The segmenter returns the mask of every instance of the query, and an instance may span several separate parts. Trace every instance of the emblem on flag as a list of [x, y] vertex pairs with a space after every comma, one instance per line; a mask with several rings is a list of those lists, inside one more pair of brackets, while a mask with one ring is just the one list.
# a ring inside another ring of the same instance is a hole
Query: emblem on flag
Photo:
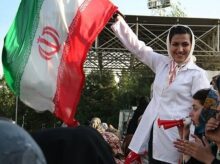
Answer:
[[57, 31], [54, 28], [48, 26], [44, 27], [41, 36], [37, 39], [38, 45], [39, 43], [38, 48], [40, 56], [47, 60], [50, 60], [54, 54], [55, 55], [58, 51], [59, 52], [61, 45], [60, 47], [59, 39], [59, 35]]

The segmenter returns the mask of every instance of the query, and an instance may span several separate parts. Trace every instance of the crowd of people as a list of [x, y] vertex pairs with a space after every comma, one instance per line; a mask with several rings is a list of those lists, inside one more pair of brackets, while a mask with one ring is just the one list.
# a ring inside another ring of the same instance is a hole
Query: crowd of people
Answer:
[[4, 118], [0, 118], [0, 163], [3, 164], [88, 164], [92, 163], [97, 164], [116, 164], [118, 159], [121, 152], [117, 151], [110, 143], [109, 145], [109, 138], [114, 145], [114, 142], [118, 141], [116, 135], [112, 135], [111, 136], [112, 132], [107, 135], [103, 136], [100, 132], [93, 128], [88, 126], [68, 127], [53, 128], [47, 129], [43, 129], [30, 133], [27, 132], [22, 128], [11, 121]]
[[[21, 164], [26, 163], [30, 163], [42, 164], [46, 163], [51, 164], [77, 163], [82, 164], [93, 163], [114, 164], [133, 163], [132, 159], [125, 159], [131, 151], [128, 148], [129, 143], [126, 143], [127, 149], [122, 149], [127, 135], [132, 139], [138, 125], [138, 123], [142, 117], [148, 103], [144, 97], [142, 97], [136, 110], [132, 118], [129, 122], [127, 132], [125, 137], [120, 136], [119, 131], [110, 124], [104, 123], [97, 117], [92, 118], [90, 122], [90, 126], [80, 126], [76, 128], [62, 127], [61, 128], [45, 129], [29, 134], [23, 129], [6, 118], [0, 118], [0, 140], [6, 142], [1, 142], [0, 147], [0, 163], [17, 163]], [[190, 125], [188, 124], [183, 127], [177, 127], [179, 135], [173, 143], [174, 148], [181, 153], [179, 160], [179, 162], [189, 164], [209, 163], [216, 164], [220, 162], [220, 122], [219, 103], [220, 77], [219, 75], [215, 81], [215, 87], [203, 89], [197, 91], [192, 98], [192, 110], [189, 115], [195, 128], [194, 133], [190, 135]], [[145, 155], [146, 157], [139, 160], [135, 157], [136, 162], [144, 164], [151, 163], [148, 151]], [[183, 131], [180, 136], [180, 130]], [[82, 157], [86, 155], [86, 159]], [[217, 88], [217, 91], [212, 88]]]
[[[182, 154], [182, 153], [186, 153], [184, 148], [180, 150], [178, 146], [184, 143], [191, 143], [188, 145], [191, 145], [198, 142], [188, 141], [188, 138], [183, 138], [183, 134], [189, 134], [195, 141], [199, 140], [197, 136], [193, 135], [195, 127], [193, 126], [189, 126], [188, 133], [184, 132], [184, 127], [182, 126], [165, 129], [159, 127], [157, 123], [159, 119], [170, 120], [178, 120], [183, 119], [189, 116], [192, 109], [193, 96], [198, 90], [211, 88], [206, 72], [195, 64], [195, 58], [193, 54], [195, 43], [194, 35], [192, 31], [188, 26], [182, 25], [175, 25], [169, 29], [167, 40], [167, 49], [168, 55], [161, 54], [154, 52], [152, 48], [148, 46], [142, 41], [140, 41], [136, 35], [125, 21], [122, 14], [118, 12], [115, 16], [115, 22], [112, 26], [112, 29], [124, 46], [144, 64], [145, 64], [155, 73], [155, 77], [153, 85], [153, 96], [143, 115], [138, 127], [133, 136], [129, 148], [131, 151], [129, 154], [129, 161], [132, 161], [132, 158], [137, 159], [137, 162], [142, 161], [143, 164], [147, 156], [148, 158], [148, 162], [154, 164], [164, 164], [168, 163], [175, 164], [186, 161]], [[208, 112], [202, 112], [204, 117], [206, 118]], [[211, 107], [204, 104], [204, 108], [208, 109]], [[214, 85], [218, 85], [218, 77]], [[191, 151], [187, 151], [188, 155], [192, 155]], [[208, 120], [207, 126], [209, 124], [209, 131], [211, 126]], [[196, 159], [202, 161], [195, 156], [192, 156]], [[208, 102], [212, 99], [208, 98], [206, 102]], [[206, 134], [209, 134], [208, 129]], [[212, 160], [207, 160], [211, 163]], [[177, 142], [175, 140], [179, 138]]]
[[112, 126], [111, 124], [109, 125], [105, 123], [102, 123], [100, 118], [96, 117], [94, 117], [90, 122], [90, 126], [97, 130], [102, 135], [105, 140], [110, 146], [112, 148], [112, 152], [115, 160], [116, 162], [116, 164], [123, 164], [124, 162], [124, 154], [122, 150], [121, 143], [121, 137], [119, 131]]
[[[66, 127], [47, 129], [43, 129], [29, 134], [23, 129], [6, 118], [0, 118], [0, 140], [6, 142], [1, 142], [0, 147], [0, 163], [8, 164], [12, 163], [19, 164], [33, 163], [40, 164], [60, 164], [73, 163], [86, 164], [90, 163], [111, 164], [132, 164], [133, 159], [128, 159], [132, 156], [129, 156], [132, 151], [128, 149], [129, 142], [126, 149], [123, 149], [123, 145], [126, 140], [126, 135], [131, 136], [131, 140], [137, 128], [139, 122], [148, 104], [145, 98], [141, 98], [138, 107], [129, 122], [127, 132], [125, 137], [120, 136], [119, 131], [110, 124], [105, 123], [98, 117], [92, 118], [89, 126], [79, 126], [75, 128]], [[173, 146], [180, 154], [178, 163], [193, 164], [198, 164], [202, 163], [209, 164], [218, 164], [220, 161], [220, 120], [219, 105], [220, 75], [215, 81], [215, 86], [218, 90], [217, 91], [212, 88], [208, 88], [199, 90], [192, 96], [192, 110], [189, 115], [195, 128], [194, 133], [190, 135], [190, 124], [184, 125], [184, 127], [176, 127], [179, 131], [179, 135], [173, 143]], [[135, 155], [135, 162], [145, 164], [151, 163], [148, 151], [143, 158], [138, 159]], [[180, 134], [180, 130], [184, 131]]]
[[[212, 89], [208, 89], [198, 90], [193, 97], [193, 109], [190, 115], [194, 124], [196, 125], [195, 132], [192, 136], [195, 140], [179, 139], [174, 142], [176, 148], [182, 153], [188, 156], [186, 163], [195, 163], [195, 161], [198, 163], [220, 163], [220, 156], [219, 152], [220, 148], [219, 135], [220, 129], [219, 125], [220, 117], [219, 108], [220, 78], [218, 76], [216, 83], [217, 91]], [[183, 129], [186, 131], [188, 128]]]
[[[194, 35], [192, 31], [188, 26], [182, 25], [175, 25], [170, 28], [167, 38], [167, 47], [168, 55], [161, 54], [154, 52], [152, 48], [148, 46], [138, 38], [125, 21], [123, 17], [119, 12], [114, 15], [115, 23], [111, 26], [115, 34], [128, 50], [151, 69], [155, 74], [155, 79], [153, 85], [153, 93], [150, 103], [143, 98], [128, 125], [127, 133], [125, 137], [121, 137], [118, 130], [110, 124], [103, 123], [99, 117], [94, 117], [90, 122], [90, 126], [79, 126], [74, 128], [64, 127], [40, 130], [30, 134], [15, 124], [6, 119], [0, 119], [0, 163], [9, 164], [27, 164], [31, 163], [42, 164], [46, 163], [51, 164], [64, 164], [68, 163], [81, 164], [130, 164], [134, 163], [151, 164], [161, 164], [196, 163], [215, 164], [220, 163], [220, 115], [219, 111], [220, 87], [220, 76], [216, 76], [212, 82], [213, 87], [211, 87], [205, 71], [196, 65], [193, 54], [195, 43]], [[188, 117], [192, 118], [192, 124], [181, 124], [165, 129], [158, 126], [158, 119], [171, 120], [183, 120]]]

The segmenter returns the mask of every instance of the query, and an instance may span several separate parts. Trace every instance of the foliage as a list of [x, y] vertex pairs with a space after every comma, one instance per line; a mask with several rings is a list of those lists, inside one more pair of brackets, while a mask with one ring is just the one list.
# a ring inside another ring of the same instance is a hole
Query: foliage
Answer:
[[[87, 75], [85, 84], [84, 89], [82, 93], [80, 102], [78, 106], [76, 117], [82, 124], [88, 124], [88, 122], [91, 118], [96, 116], [101, 118], [103, 122], [109, 123], [116, 127], [117, 127], [118, 123], [119, 115], [120, 110], [127, 109], [131, 109], [131, 106], [136, 105], [138, 98], [144, 96], [149, 96], [150, 92], [150, 85], [152, 80], [146, 71], [138, 72], [130, 72], [122, 71], [120, 75], [118, 75], [119, 79], [119, 83], [116, 83], [115, 79], [115, 75], [111, 70], [106, 70], [101, 73], [98, 71], [93, 71]], [[27, 131], [32, 131], [43, 128], [48, 128], [61, 126], [61, 121], [56, 118], [52, 113], [48, 112], [38, 113], [29, 107], [24, 104], [19, 100], [18, 103], [18, 114], [17, 121], [20, 126], [24, 127]], [[0, 82], [1, 89], [0, 90], [0, 116], [4, 116], [15, 120], [16, 97], [8, 88], [3, 78]]]
[[18, 107], [18, 124], [23, 127], [27, 130], [29, 131], [33, 131], [45, 128], [60, 127], [61, 125], [61, 121], [54, 116], [51, 112], [47, 111], [39, 113], [37, 112], [20, 101], [19, 100]]
[[112, 71], [103, 71], [101, 75], [99, 71], [92, 71], [86, 78], [86, 82], [83, 94], [82, 94], [80, 103], [78, 109], [77, 117], [82, 124], [88, 124], [89, 120], [93, 117], [100, 117], [102, 121], [112, 124], [117, 128], [119, 115], [120, 110], [127, 109], [131, 109], [131, 107], [137, 104], [138, 97], [146, 96], [150, 96], [150, 85], [152, 82], [152, 78], [149, 78], [148, 74], [145, 71], [141, 72], [130, 72], [122, 71], [121, 75], [119, 75], [119, 81], [117, 85], [115, 81], [115, 76]]
[[186, 17], [187, 15], [184, 11], [184, 9], [182, 9], [181, 4], [180, 2], [174, 2], [170, 4], [172, 5], [171, 6], [166, 8], [162, 8], [152, 9], [153, 16], [154, 15], [162, 16], [177, 17]]
[[166, 15], [168, 16], [175, 17], [186, 17], [187, 15], [183, 10], [182, 8], [181, 10], [181, 3], [179, 2], [175, 3], [172, 4], [170, 12]]
[[131, 106], [136, 106], [139, 98], [144, 96], [146, 97], [150, 97], [150, 87], [153, 80], [151, 76], [149, 76], [148, 72], [145, 70], [144, 70], [137, 73], [138, 72], [128, 72], [122, 71], [122, 74], [120, 78], [119, 85], [118, 83], [119, 89], [118, 102], [121, 107], [121, 109], [131, 109]]
[[[49, 127], [60, 126], [60, 121], [53, 116], [50, 112], [38, 113], [36, 112], [32, 109], [24, 104], [19, 100], [18, 99], [17, 110], [17, 123], [21, 126], [25, 128], [26, 130], [31, 131], [43, 128]], [[6, 84], [5, 80], [3, 79], [1, 80], [0, 81], [0, 116], [2, 117], [6, 117], [15, 121], [16, 119], [16, 97], [11, 91]]]
[[92, 71], [86, 78], [86, 82], [85, 84], [84, 91], [82, 94], [78, 109], [77, 117], [81, 123], [86, 124], [88, 124], [88, 121], [93, 117], [100, 117], [103, 121], [112, 123], [115, 125], [118, 120], [119, 110], [116, 104], [116, 98], [117, 88], [113, 72], [111, 71], [103, 71], [102, 75], [99, 71]]
[[0, 81], [0, 116], [6, 117], [11, 119], [15, 119], [15, 99], [16, 99], [14, 95], [9, 89], [6, 84], [5, 80], [3, 79], [1, 80]]

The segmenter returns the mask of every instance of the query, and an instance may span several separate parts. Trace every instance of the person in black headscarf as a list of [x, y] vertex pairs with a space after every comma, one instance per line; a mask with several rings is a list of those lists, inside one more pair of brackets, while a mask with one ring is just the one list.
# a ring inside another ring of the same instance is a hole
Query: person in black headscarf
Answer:
[[145, 97], [141, 97], [139, 100], [137, 108], [134, 112], [134, 114], [131, 119], [128, 125], [127, 132], [127, 134], [134, 134], [136, 129], [137, 129], [138, 123], [138, 121], [140, 117], [144, 112], [149, 102], [147, 101]]
[[46, 161], [40, 148], [27, 132], [23, 129], [17, 125], [12, 123], [12, 121], [5, 118], [0, 118], [0, 164], [46, 164]]
[[144, 112], [149, 102], [147, 101], [145, 97], [141, 97], [139, 100], [137, 108], [134, 112], [134, 113], [130, 121], [129, 122], [126, 135], [123, 141], [123, 142], [122, 146], [124, 154], [127, 156], [130, 150], [128, 149], [128, 145], [129, 145], [132, 138], [137, 128], [139, 121], [140, 118]]
[[219, 74], [216, 78], [216, 80], [214, 84], [216, 85], [214, 86], [216, 89], [216, 91], [217, 89], [220, 95], [220, 76]]
[[48, 164], [115, 164], [115, 161], [113, 157], [111, 148], [108, 144], [103, 138], [99, 132], [92, 128], [83, 126], [81, 126], [74, 128], [58, 128], [48, 129], [32, 133], [32, 135], [35, 140], [40, 146], [46, 158]]

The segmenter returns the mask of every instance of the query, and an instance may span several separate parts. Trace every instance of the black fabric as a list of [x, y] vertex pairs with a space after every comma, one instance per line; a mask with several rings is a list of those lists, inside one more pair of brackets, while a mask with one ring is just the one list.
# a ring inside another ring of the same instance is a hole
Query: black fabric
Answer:
[[211, 164], [220, 164], [220, 160], [218, 160], [215, 158], [212, 162]]
[[183, 164], [204, 164], [204, 163], [199, 161], [192, 157], [188, 160], [190, 161], [188, 161]]
[[139, 117], [143, 114], [149, 102], [147, 101], [146, 101], [145, 97], [141, 97], [139, 101], [139, 103], [136, 110], [135, 110], [133, 115], [130, 121], [129, 122], [127, 130], [127, 134], [134, 134], [136, 130], [138, 125], [138, 121]]
[[103, 138], [99, 132], [94, 129], [89, 127], [80, 126], [76, 128], [58, 128], [48, 129], [32, 133], [32, 135], [35, 140], [40, 146], [46, 158], [48, 164], [115, 164], [115, 163], [111, 149], [107, 142]]
[[148, 156], [149, 164], [169, 164], [169, 163], [161, 161], [154, 159], [152, 155], [153, 149], [153, 128], [152, 126], [151, 130], [149, 142], [148, 149]]

